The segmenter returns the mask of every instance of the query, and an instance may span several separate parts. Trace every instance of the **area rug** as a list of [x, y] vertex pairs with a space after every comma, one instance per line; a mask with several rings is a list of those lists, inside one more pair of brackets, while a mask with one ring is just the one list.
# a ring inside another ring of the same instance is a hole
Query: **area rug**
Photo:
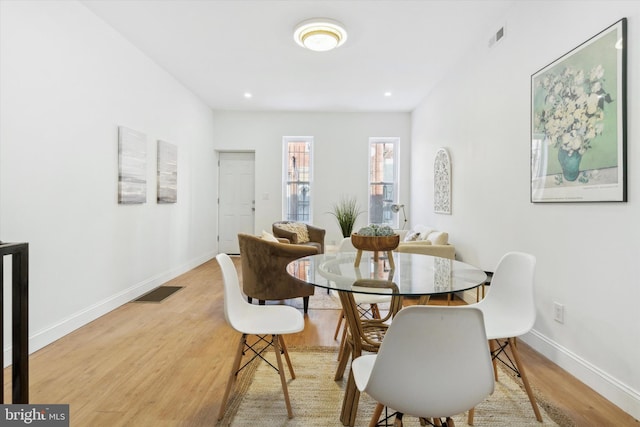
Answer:
[[[289, 392], [294, 418], [288, 419], [279, 377], [275, 371], [263, 362], [256, 362], [241, 372], [229, 400], [224, 418], [217, 425], [222, 427], [261, 426], [280, 426], [313, 427], [341, 426], [339, 419], [347, 374], [342, 381], [334, 381], [337, 348], [299, 348], [291, 347], [289, 351], [297, 378], [292, 381], [287, 373]], [[548, 403], [540, 394], [536, 395], [543, 418], [543, 423], [537, 422], [526, 393], [512, 377], [505, 372], [500, 372], [500, 380], [496, 385], [494, 393], [475, 409], [474, 426], [509, 427], [532, 426], [573, 426], [572, 422], [559, 410]], [[365, 393], [361, 394], [355, 426], [367, 426], [376, 403]], [[467, 426], [467, 413], [453, 417], [457, 426]], [[420, 426], [418, 419], [406, 416], [403, 421], [405, 427]], [[270, 356], [276, 358], [271, 351]]]
[[[309, 309], [316, 310], [341, 310], [341, 305], [339, 299], [327, 293], [326, 289], [319, 288], [315, 290], [314, 295], [311, 295], [309, 299]], [[285, 304], [299, 309], [303, 309], [303, 297], [297, 298], [278, 301], [267, 301], [267, 305], [278, 304]]]
[[132, 301], [133, 302], [161, 302], [178, 291], [184, 287], [177, 286], [161, 286], [151, 291]]

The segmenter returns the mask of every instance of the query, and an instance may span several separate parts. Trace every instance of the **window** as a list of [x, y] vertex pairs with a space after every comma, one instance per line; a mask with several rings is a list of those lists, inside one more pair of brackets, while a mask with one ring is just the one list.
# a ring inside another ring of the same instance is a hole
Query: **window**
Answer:
[[312, 161], [312, 153], [313, 137], [283, 137], [283, 149], [284, 155], [283, 170], [284, 176], [283, 181], [284, 185], [283, 192], [283, 219], [291, 221], [308, 223], [312, 222], [311, 211]]
[[369, 222], [373, 224], [385, 224], [395, 228], [398, 228], [398, 216], [391, 211], [391, 205], [398, 202], [398, 164], [399, 138], [370, 138], [369, 143]]

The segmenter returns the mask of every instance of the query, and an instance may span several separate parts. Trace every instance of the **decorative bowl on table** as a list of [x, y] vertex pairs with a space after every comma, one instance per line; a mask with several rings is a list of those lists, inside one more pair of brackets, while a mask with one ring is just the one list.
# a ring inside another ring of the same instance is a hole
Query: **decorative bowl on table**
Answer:
[[386, 226], [371, 225], [366, 227], [361, 228], [358, 232], [351, 235], [351, 241], [353, 246], [358, 250], [354, 264], [357, 268], [359, 266], [363, 251], [372, 251], [374, 254], [373, 260], [378, 263], [379, 257], [379, 252], [387, 252], [389, 263], [392, 269], [395, 268], [392, 251], [399, 246], [400, 236], [393, 231], [390, 227]]
[[376, 252], [380, 251], [384, 251], [384, 252], [393, 250], [397, 248], [401, 237], [397, 234], [386, 236], [369, 236], [361, 235], [357, 233], [353, 233], [351, 236], [351, 242], [356, 249]]

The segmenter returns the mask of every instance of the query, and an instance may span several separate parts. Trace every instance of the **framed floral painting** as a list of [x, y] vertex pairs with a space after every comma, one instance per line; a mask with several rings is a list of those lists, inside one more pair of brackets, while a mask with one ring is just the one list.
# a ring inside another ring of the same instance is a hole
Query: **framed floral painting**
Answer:
[[626, 179], [626, 20], [625, 17], [531, 76], [531, 202], [625, 202], [627, 198]]

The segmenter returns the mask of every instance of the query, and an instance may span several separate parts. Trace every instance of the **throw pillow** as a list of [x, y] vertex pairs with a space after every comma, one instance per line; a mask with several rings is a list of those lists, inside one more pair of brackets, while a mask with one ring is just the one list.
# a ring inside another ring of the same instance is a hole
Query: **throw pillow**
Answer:
[[420, 233], [418, 232], [413, 231], [409, 231], [405, 237], [404, 240], [406, 242], [417, 241], [420, 237]]
[[268, 232], [263, 230], [261, 235], [261, 239], [268, 241], [273, 242], [279, 243], [279, 240], [272, 234]]
[[420, 234], [420, 237], [417, 239], [421, 241], [427, 240], [428, 237], [430, 233], [434, 232], [435, 230], [429, 227], [427, 227], [423, 225], [417, 225], [414, 230]]
[[429, 235], [428, 240], [434, 245], [444, 245], [448, 244], [448, 233], [444, 232], [433, 232]]
[[310, 241], [308, 230], [305, 223], [286, 223], [284, 224], [279, 224], [278, 227], [286, 230], [292, 232], [296, 233], [297, 237], [297, 243], [306, 243]]

